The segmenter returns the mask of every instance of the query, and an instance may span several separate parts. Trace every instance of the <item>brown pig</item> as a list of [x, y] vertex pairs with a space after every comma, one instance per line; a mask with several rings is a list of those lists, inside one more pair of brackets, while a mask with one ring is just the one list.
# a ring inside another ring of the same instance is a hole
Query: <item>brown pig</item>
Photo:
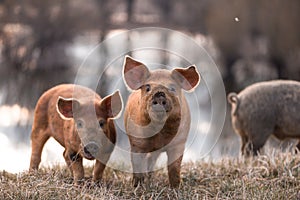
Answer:
[[96, 159], [93, 175], [93, 181], [100, 180], [108, 160], [116, 142], [116, 132], [113, 119], [118, 115], [122, 108], [122, 100], [119, 91], [103, 99], [93, 91], [83, 86], [68, 84], [63, 84], [50, 89], [43, 94], [38, 101], [35, 109], [33, 126], [31, 136], [31, 143], [32, 149], [30, 165], [30, 170], [37, 170], [41, 160], [41, 155], [43, 147], [47, 140], [52, 137], [65, 148], [63, 155], [66, 162], [74, 178], [74, 181], [77, 185], [84, 177], [84, 170], [82, 162], [83, 157], [89, 160]]
[[123, 71], [123, 77], [125, 82], [129, 89], [133, 91], [128, 99], [124, 114], [125, 129], [130, 141], [131, 149], [131, 159], [133, 170], [133, 183], [135, 187], [140, 183], [142, 183], [147, 172], [151, 172], [160, 153], [166, 152], [168, 159], [168, 176], [171, 187], [178, 187], [180, 183], [180, 170], [185, 144], [189, 131], [191, 118], [189, 108], [185, 97], [182, 90], [191, 91], [199, 84], [200, 77], [195, 66], [191, 66], [187, 68], [176, 68], [171, 71], [160, 69], [151, 71], [142, 63], [126, 55], [124, 62]]
[[[228, 100], [232, 107], [231, 115], [233, 128], [234, 128], [235, 132], [241, 136], [241, 150], [242, 154], [249, 155], [251, 154], [256, 155], [261, 148], [262, 148], [269, 137], [273, 135], [279, 139], [292, 138], [300, 139], [300, 91], [300, 83], [296, 81], [282, 80], [275, 80], [273, 81], [267, 81], [254, 84], [246, 88], [238, 94], [234, 93], [230, 93], [228, 96]], [[300, 147], [300, 141], [297, 146], [298, 150]]]

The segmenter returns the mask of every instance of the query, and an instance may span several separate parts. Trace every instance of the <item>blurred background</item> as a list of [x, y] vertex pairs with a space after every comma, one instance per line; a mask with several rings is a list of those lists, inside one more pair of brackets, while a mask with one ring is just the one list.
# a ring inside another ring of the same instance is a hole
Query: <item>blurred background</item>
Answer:
[[[97, 44], [118, 33], [126, 30], [143, 27], [162, 27], [182, 32], [192, 38], [205, 49], [217, 65], [224, 82], [226, 93], [233, 91], [238, 92], [250, 84], [261, 81], [275, 79], [300, 80], [300, 1], [294, 0], [178, 0], [171, 1], [165, 0], [69, 0], [0, 0], [0, 157], [0, 170], [18, 171], [26, 169], [29, 165], [30, 147], [30, 136], [34, 107], [40, 95], [46, 90], [60, 83], [74, 83], [79, 67], [88, 54]], [[212, 158], [219, 158], [223, 156], [239, 156], [239, 138], [233, 131], [231, 127], [229, 112], [227, 112], [224, 128], [216, 147], [208, 154]], [[89, 65], [93, 65], [93, 69], [103, 73], [105, 78], [101, 78], [97, 92], [102, 96], [111, 93], [110, 82], [112, 68], [104, 70], [107, 63], [105, 59], [116, 48], [121, 48], [118, 44], [101, 49]], [[51, 161], [56, 149], [62, 147], [49, 144], [43, 154], [43, 159]], [[205, 118], [209, 118], [210, 108], [209, 94], [205, 94], [199, 106], [208, 114]], [[171, 57], [162, 53], [156, 56], [162, 64], [169, 65], [174, 63]], [[160, 38], [159, 42], [165, 42], [165, 46], [177, 44], [167, 36]], [[207, 130], [207, 124], [202, 123], [200, 127]], [[130, 39], [132, 35], [124, 45], [131, 46]], [[184, 44], [180, 44], [182, 49], [186, 48]], [[98, 81], [96, 76], [91, 81]]]

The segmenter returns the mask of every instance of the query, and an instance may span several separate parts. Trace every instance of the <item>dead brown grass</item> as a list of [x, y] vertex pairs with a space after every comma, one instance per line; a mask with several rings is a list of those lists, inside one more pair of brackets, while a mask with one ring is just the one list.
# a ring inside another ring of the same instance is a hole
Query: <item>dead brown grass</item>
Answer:
[[85, 183], [81, 186], [76, 186], [72, 184], [72, 179], [67, 169], [63, 167], [48, 168], [44, 168], [34, 173], [30, 173], [26, 172], [18, 174], [12, 174], [4, 171], [0, 173], [0, 199], [300, 199], [300, 159], [299, 155], [288, 153], [279, 153], [272, 156], [259, 156], [255, 158], [246, 159], [242, 158], [224, 158], [223, 160], [215, 162], [204, 162], [184, 164], [182, 170], [182, 182], [179, 189], [170, 189], [168, 185], [166, 170], [157, 171], [152, 178], [148, 187], [142, 186], [134, 189], [131, 185], [131, 175], [127, 173], [111, 169], [106, 169], [103, 181], [98, 185], [91, 183], [91, 168], [86, 168], [87, 176]]

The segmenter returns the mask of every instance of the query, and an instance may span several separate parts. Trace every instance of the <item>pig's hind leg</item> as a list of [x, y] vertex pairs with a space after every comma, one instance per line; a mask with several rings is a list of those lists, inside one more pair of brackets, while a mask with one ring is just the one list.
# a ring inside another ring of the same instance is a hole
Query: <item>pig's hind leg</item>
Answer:
[[263, 128], [254, 130], [250, 132], [249, 137], [249, 141], [245, 147], [245, 150], [247, 156], [252, 155], [256, 156], [260, 150], [264, 145], [271, 134], [273, 133], [274, 129], [272, 128], [265, 127]]
[[241, 145], [240, 149], [243, 156], [244, 155], [248, 152], [246, 151], [249, 140], [248, 136], [246, 135], [244, 131], [238, 130], [236, 130], [239, 135], [240, 135], [241, 141]]
[[32, 148], [31, 153], [31, 157], [29, 170], [37, 170], [41, 161], [41, 156], [44, 145], [50, 137], [48, 133], [47, 134], [47, 129], [45, 130], [33, 128], [31, 135], [31, 146]]

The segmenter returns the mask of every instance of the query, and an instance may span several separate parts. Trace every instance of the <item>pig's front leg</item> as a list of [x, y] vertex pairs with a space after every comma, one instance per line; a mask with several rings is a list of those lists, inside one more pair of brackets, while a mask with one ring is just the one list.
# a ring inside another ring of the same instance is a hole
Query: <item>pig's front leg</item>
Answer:
[[178, 188], [180, 184], [180, 175], [181, 165], [183, 154], [183, 150], [179, 150], [182, 148], [172, 148], [167, 150], [168, 162], [168, 172], [169, 182], [172, 188]]
[[154, 173], [154, 170], [156, 162], [158, 158], [161, 153], [158, 149], [157, 151], [155, 151], [148, 153], [147, 158], [147, 174], [149, 181], [150, 181]]
[[111, 152], [107, 153], [106, 153], [101, 156], [101, 161], [97, 160], [96, 161], [93, 173], [93, 180], [94, 182], [99, 181], [102, 179], [102, 176], [107, 163], [111, 155]]
[[64, 157], [66, 162], [69, 167], [74, 179], [74, 183], [77, 184], [78, 184], [83, 181], [84, 175], [84, 170], [82, 162], [82, 157], [76, 152], [69, 150], [66, 149], [64, 152]]
[[141, 152], [140, 149], [139, 149], [132, 147], [131, 154], [131, 159], [133, 171], [133, 186], [136, 187], [140, 184], [142, 184], [144, 183], [144, 179], [146, 175], [147, 166], [146, 157], [147, 154], [145, 153], [138, 153]]
[[106, 164], [103, 164], [102, 161], [96, 160], [96, 161], [93, 173], [93, 181], [96, 182], [101, 180], [102, 178], [103, 172], [106, 166]]
[[72, 161], [69, 154], [67, 150], [65, 149], [63, 153], [63, 156], [68, 167], [73, 177], [73, 172], [71, 167]]

